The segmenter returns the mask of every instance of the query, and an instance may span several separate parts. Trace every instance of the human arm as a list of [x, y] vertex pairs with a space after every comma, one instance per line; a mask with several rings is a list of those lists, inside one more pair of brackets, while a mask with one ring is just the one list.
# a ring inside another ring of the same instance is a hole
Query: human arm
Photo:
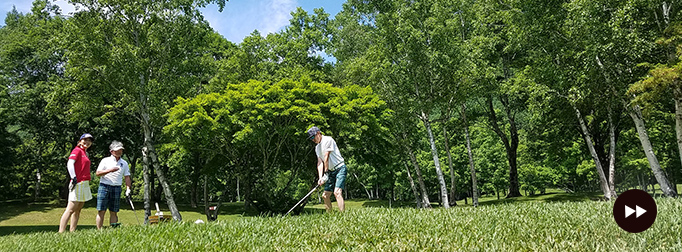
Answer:
[[318, 172], [318, 176], [319, 174], [318, 180], [318, 184], [320, 185], [324, 184], [327, 180], [328, 164], [328, 153], [326, 153], [325, 158], [326, 161], [327, 159], [327, 162], [324, 161], [318, 157], [318, 166], [317, 164]]
[[76, 177], [75, 168], [75, 160], [73, 159], [69, 159], [67, 163], [67, 169], [69, 174], [69, 178], [73, 178]]
[[75, 168], [75, 160], [73, 159], [69, 159], [67, 163], [67, 171], [69, 172], [69, 176], [70, 180], [68, 187], [69, 191], [73, 190], [78, 182], [76, 177]]
[[126, 190], [126, 194], [125, 192], [126, 197], [130, 196], [132, 185], [132, 181], [130, 177], [131, 176], [125, 176], [125, 181], [127, 189]]
[[104, 160], [100, 162], [98, 167], [95, 173], [96, 175], [96, 176], [100, 177], [112, 172], [118, 171], [121, 168], [117, 166], [107, 169], [106, 170], [106, 165], [104, 165]]
[[323, 175], [324, 171], [324, 167], [323, 163], [324, 163], [318, 156], [317, 160], [318, 160], [317, 166], [318, 174], [318, 184], [321, 185], [324, 183], [322, 180]]

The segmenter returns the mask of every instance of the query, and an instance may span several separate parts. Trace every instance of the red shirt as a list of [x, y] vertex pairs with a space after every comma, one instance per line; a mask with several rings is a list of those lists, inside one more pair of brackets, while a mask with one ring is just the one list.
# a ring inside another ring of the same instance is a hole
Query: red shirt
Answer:
[[91, 176], [90, 169], [91, 162], [85, 151], [81, 147], [77, 146], [72, 151], [69, 157], [70, 160], [75, 160], [74, 168], [76, 176], [78, 182], [91, 180]]

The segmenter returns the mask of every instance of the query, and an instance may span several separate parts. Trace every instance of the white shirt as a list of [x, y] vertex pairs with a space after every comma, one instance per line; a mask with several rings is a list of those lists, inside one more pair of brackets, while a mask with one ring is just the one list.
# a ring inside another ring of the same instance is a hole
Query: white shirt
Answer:
[[113, 186], [122, 186], [122, 180], [123, 176], [130, 176], [130, 173], [128, 164], [125, 160], [121, 158], [117, 161], [113, 155], [102, 159], [98, 166], [97, 171], [103, 171], [115, 167], [120, 167], [118, 171], [108, 173], [101, 177], [100, 178], [100, 183], [101, 183]]
[[338, 147], [336, 143], [332, 137], [323, 135], [320, 142], [316, 145], [315, 150], [317, 157], [324, 162], [324, 153], [330, 152], [329, 157], [329, 162], [328, 167], [331, 172], [337, 165], [344, 162], [344, 158], [341, 155]]

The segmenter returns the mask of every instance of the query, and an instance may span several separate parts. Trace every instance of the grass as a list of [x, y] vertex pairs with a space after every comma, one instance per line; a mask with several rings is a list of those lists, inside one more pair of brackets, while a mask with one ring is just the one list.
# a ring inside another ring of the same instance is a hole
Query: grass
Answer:
[[[628, 250], [633, 251], [682, 250], [682, 199], [656, 198], [658, 209], [657, 220], [651, 228], [639, 234], [626, 233], [617, 226], [612, 215], [613, 202], [595, 201], [590, 200], [594, 195], [569, 194], [553, 191], [548, 194], [496, 201], [496, 197], [482, 198], [478, 208], [462, 205], [449, 209], [420, 210], [407, 207], [410, 203], [392, 203], [393, 208], [388, 208], [386, 201], [347, 201], [347, 212], [341, 213], [323, 214], [323, 204], [309, 205], [303, 215], [286, 217], [254, 217], [242, 212], [239, 203], [231, 203], [222, 209], [218, 222], [197, 225], [190, 222], [205, 218], [199, 210], [182, 209], [185, 222], [146, 226], [137, 225], [132, 212], [123, 206], [120, 215], [124, 225], [121, 229], [94, 230], [94, 207], [86, 206], [77, 232], [62, 234], [56, 232], [59, 218], [64, 208], [37, 204], [0, 207], [0, 230], [4, 230], [0, 237], [0, 251], [33, 251], [37, 250], [78, 251], [109, 250], [148, 251], [306, 251], [345, 250], [374, 251], [393, 250], [497, 251], [591, 251]], [[12, 234], [4, 229], [26, 230]]]
[[[59, 229], [59, 221], [65, 209], [66, 203], [36, 203], [14, 202], [0, 207], [0, 236], [12, 234], [25, 234], [39, 232], [53, 232]], [[144, 209], [142, 203], [135, 203], [135, 212], [132, 211], [130, 207], [126, 202], [122, 201], [118, 215], [120, 223], [124, 226], [139, 226], [137, 217], [140, 223], [144, 223]], [[234, 220], [246, 216], [252, 216], [257, 213], [243, 211], [243, 203], [235, 202], [223, 203], [219, 220]], [[95, 217], [97, 213], [95, 200], [91, 200], [86, 203], [81, 213], [77, 230], [95, 229]], [[196, 209], [186, 206], [179, 206], [184, 222], [193, 222], [200, 219], [206, 222], [206, 217], [203, 211], [203, 207]], [[165, 214], [170, 214], [170, 210], [164, 205], [160, 204], [161, 211]], [[105, 214], [104, 227], [108, 226], [109, 220], [109, 212]], [[156, 211], [152, 209], [152, 214]]]

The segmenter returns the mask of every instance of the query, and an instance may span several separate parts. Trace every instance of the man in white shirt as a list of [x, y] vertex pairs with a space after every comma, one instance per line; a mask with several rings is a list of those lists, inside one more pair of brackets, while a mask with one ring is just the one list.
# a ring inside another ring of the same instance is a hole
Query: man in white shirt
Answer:
[[113, 228], [119, 226], [117, 213], [119, 213], [121, 192], [122, 178], [125, 177], [127, 189], [125, 194], [127, 198], [131, 192], [131, 181], [129, 167], [127, 162], [121, 158], [124, 149], [122, 143], [118, 141], [114, 141], [109, 145], [111, 156], [102, 159], [95, 174], [100, 177], [100, 181], [97, 198], [97, 207], [98, 213], [96, 219], [96, 225], [99, 230], [103, 225], [103, 221], [106, 210], [109, 209], [110, 215], [110, 224]]
[[[317, 163], [318, 176], [319, 176], [318, 184], [320, 185], [325, 184], [325, 187], [323, 197], [325, 204], [325, 208], [329, 213], [332, 208], [330, 197], [332, 193], [332, 188], [340, 211], [345, 211], [345, 205], [342, 193], [345, 186], [345, 182], [347, 171], [343, 158], [335, 141], [332, 137], [322, 135], [318, 127], [314, 126], [307, 130], [308, 135], [308, 139], [316, 143], [315, 150], [318, 162]], [[326, 183], [323, 178], [323, 174], [329, 174]]]

